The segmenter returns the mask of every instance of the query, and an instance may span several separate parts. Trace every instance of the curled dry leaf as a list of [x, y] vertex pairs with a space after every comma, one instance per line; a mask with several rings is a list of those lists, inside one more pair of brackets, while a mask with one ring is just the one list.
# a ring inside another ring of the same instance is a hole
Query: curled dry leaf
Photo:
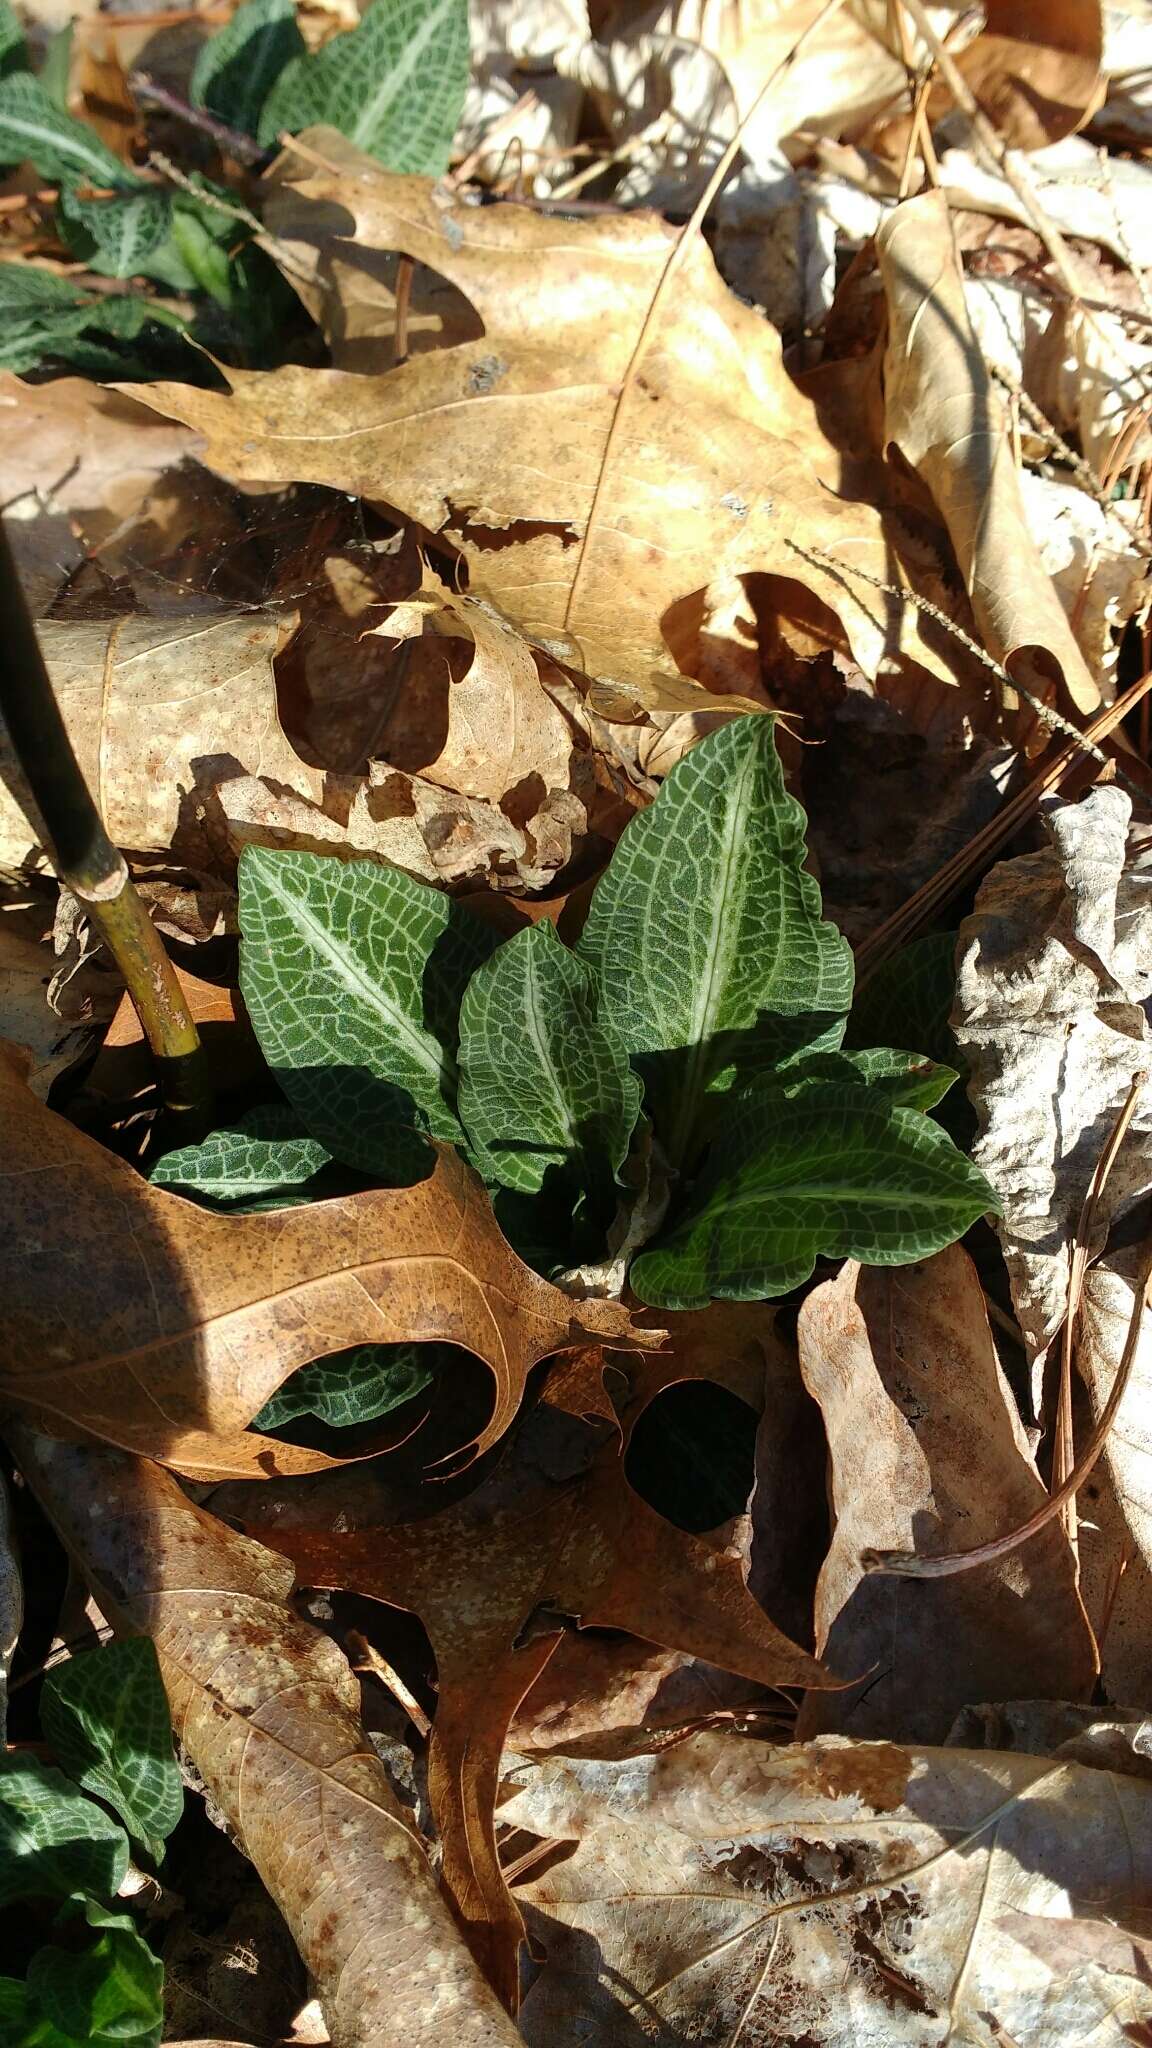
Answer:
[[[955, 1003], [950, 1021], [969, 1069], [969, 1094], [981, 1122], [973, 1156], [999, 1193], [1004, 1213], [996, 1225], [1007, 1263], [1017, 1317], [1031, 1355], [1041, 1357], [1065, 1316], [1071, 1249], [1088, 1186], [1136, 1074], [1152, 1070], [1149, 1024], [1143, 1007], [1152, 988], [1152, 852], [1145, 827], [1129, 832], [1131, 802], [1117, 787], [1098, 787], [1077, 804], [1055, 803], [1042, 814], [1050, 844], [1045, 851], [996, 866], [981, 886], [973, 913], [961, 926]], [[1152, 1189], [1152, 1085], [1144, 1091], [1099, 1205], [1097, 1253], [1109, 1225]]]
[[519, 2036], [472, 1963], [440, 1896], [424, 1851], [360, 1725], [357, 1684], [335, 1644], [297, 1616], [289, 1601], [292, 1573], [275, 1555], [196, 1508], [159, 1466], [106, 1449], [56, 1444], [18, 1425], [14, 1441], [24, 1473], [87, 1575], [100, 1605], [118, 1628], [154, 1639], [176, 1730], [212, 1798], [235, 1830], [289, 1925], [317, 1986], [335, 2048], [442, 2048], [449, 2039], [463, 2048], [514, 2048]]
[[994, 1348], [979, 1280], [967, 1254], [958, 1244], [920, 1264], [889, 1270], [846, 1266], [807, 1297], [799, 1317], [800, 1358], [806, 1384], [820, 1405], [828, 1434], [835, 1530], [817, 1592], [817, 1648], [839, 1671], [860, 1676], [858, 1687], [807, 1700], [800, 1725], [806, 1735], [834, 1730], [864, 1738], [941, 1743], [964, 1705], [1014, 1698], [1081, 1698], [1090, 1694], [1096, 1675], [1094, 1644], [1076, 1588], [1076, 1562], [1061, 1523], [1053, 1521], [1029, 1544], [998, 1563], [923, 1584], [863, 1572], [860, 1554], [869, 1549], [949, 1550], [970, 1547], [1021, 1524], [1046, 1498]]
[[439, 1693], [429, 1771], [430, 1795], [444, 1846], [444, 1876], [475, 1950], [506, 1996], [513, 1999], [521, 1922], [500, 1870], [492, 1819], [502, 1746], [511, 1717], [570, 1625], [623, 1630], [772, 1687], [826, 1682], [816, 1661], [781, 1634], [749, 1593], [740, 1561], [675, 1528], [644, 1503], [624, 1479], [620, 1435], [610, 1421], [598, 1351], [558, 1367], [547, 1398], [519, 1427], [510, 1451], [488, 1480], [458, 1505], [407, 1526], [381, 1526], [362, 1516], [354, 1529], [324, 1530], [324, 1490], [253, 1489], [251, 1526], [293, 1560], [302, 1583], [355, 1590], [420, 1615], [437, 1656]]
[[[154, 1186], [34, 1099], [21, 1077], [19, 1056], [0, 1045], [0, 1121], [6, 1137], [0, 1184], [0, 1267], [5, 1313], [0, 1345], [2, 1396], [38, 1423], [138, 1450], [203, 1480], [316, 1471], [339, 1461], [249, 1432], [246, 1426], [294, 1370], [320, 1356], [364, 1342], [450, 1342], [473, 1350], [490, 1366], [496, 1385], [493, 1415], [475, 1442], [478, 1452], [498, 1440], [517, 1410], [528, 1371], [538, 1360], [595, 1336], [630, 1343], [630, 1314], [613, 1301], [576, 1303], [523, 1266], [500, 1236], [482, 1185], [453, 1152], [430, 1154], [430, 1178], [401, 1191], [371, 1190], [274, 1214], [216, 1216]], [[661, 1333], [639, 1330], [635, 1342], [655, 1349]]]
[[[1135, 1779], [1024, 1755], [851, 1742], [835, 1736], [781, 1748], [714, 1730], [648, 1756], [618, 1763], [559, 1756], [512, 1768], [516, 1794], [500, 1813], [509, 1824], [578, 1844], [573, 1855], [522, 1887], [532, 1931], [549, 1955], [520, 2016], [528, 2048], [549, 2048], [566, 2037], [617, 2048], [654, 2037], [723, 2048], [739, 2041], [805, 2040], [817, 2048], [937, 2048], [959, 2041], [1036, 2048], [1090, 2040], [1101, 2048], [1127, 2048], [1152, 2018], [1152, 1991], [1118, 1937], [1143, 1934], [1142, 1899], [1152, 1875], [1152, 1786]], [[1056, 1954], [1071, 1902], [1112, 1923], [1121, 1956], [1100, 1942], [1087, 1959], [1075, 1943]], [[1020, 1917], [1048, 1937], [1048, 1945], [1020, 1939]]]
[[983, 31], [958, 55], [957, 64], [981, 107], [1009, 148], [1038, 150], [1077, 130], [1092, 115], [1106, 91], [1100, 75], [1103, 37], [1100, 0], [985, 0]]
[[[701, 681], [732, 657], [726, 642], [714, 650], [706, 592], [715, 577], [772, 573], [815, 592], [866, 673], [908, 654], [950, 680], [949, 655], [922, 639], [919, 616], [837, 565], [855, 564], [888, 582], [901, 549], [901, 527], [843, 491], [840, 458], [783, 366], [779, 335], [722, 284], [704, 241], [694, 237], [636, 368], [629, 369], [676, 239], [653, 215], [552, 220], [510, 203], [478, 208], [424, 180], [389, 173], [327, 129], [304, 136], [264, 202], [268, 227], [306, 269], [346, 246], [364, 264], [377, 251], [400, 250], [465, 293], [483, 332], [371, 377], [290, 365], [269, 373], [229, 372], [229, 396], [161, 382], [132, 388], [142, 401], [206, 434], [209, 465], [236, 480], [318, 481], [385, 503], [461, 548], [477, 594], [492, 599], [509, 618], [591, 672], [641, 690], [679, 670]], [[801, 560], [790, 541], [834, 557]]]
[[[1143, 1701], [1152, 1696], [1152, 1311], [1144, 1307], [1133, 1372], [1100, 1461], [1079, 1498], [1081, 1554], [1086, 1603], [1101, 1635], [1102, 1675], [1110, 1697]], [[1086, 1274], [1075, 1361], [1094, 1417], [1098, 1415], [1111, 1392], [1127, 1338], [1137, 1291], [1143, 1286], [1147, 1251], [1131, 1246], [1108, 1253]]]
[[[545, 694], [526, 645], [478, 606], [455, 599], [451, 613], [422, 614], [425, 630], [462, 649], [459, 680], [443, 658], [437, 686], [450, 705], [444, 746], [424, 777], [371, 761], [365, 774], [339, 774], [304, 760], [280, 725], [274, 662], [290, 644], [298, 615], [289, 610], [42, 624], [40, 638], [74, 746], [113, 840], [136, 853], [169, 852], [193, 869], [230, 869], [244, 843], [279, 844], [375, 857], [431, 882], [454, 885], [469, 881], [539, 889], [571, 858], [573, 837], [586, 829], [584, 805], [569, 790], [574, 745], [564, 716]], [[0, 863], [18, 867], [36, 848], [35, 809], [0, 729]], [[405, 640], [399, 634], [392, 648], [380, 643], [373, 681], [378, 700]], [[510, 792], [519, 796], [519, 823], [498, 807]], [[489, 714], [499, 705], [499, 751], [483, 751], [497, 729]]]
[[1054, 682], [1063, 682], [1078, 712], [1097, 710], [1102, 699], [1032, 540], [1000, 402], [972, 330], [946, 198], [938, 190], [905, 202], [886, 218], [877, 235], [877, 253], [888, 301], [889, 336], [884, 365], [886, 435], [926, 483], [946, 521], [986, 649], [1037, 695]]

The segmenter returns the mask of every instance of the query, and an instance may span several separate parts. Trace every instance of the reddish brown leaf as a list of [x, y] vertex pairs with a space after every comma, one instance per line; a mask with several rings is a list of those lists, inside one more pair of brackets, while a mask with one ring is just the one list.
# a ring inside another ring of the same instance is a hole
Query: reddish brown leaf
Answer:
[[[494, 1414], [475, 1442], [479, 1452], [502, 1436], [519, 1405], [527, 1373], [538, 1360], [599, 1335], [630, 1342], [631, 1318], [617, 1302], [575, 1302], [522, 1265], [500, 1235], [481, 1184], [454, 1154], [442, 1151], [428, 1180], [403, 1191], [368, 1191], [283, 1212], [239, 1217], [216, 1216], [156, 1187], [34, 1099], [22, 1081], [19, 1056], [0, 1044], [0, 1122], [5, 1140], [0, 1182], [0, 1292], [5, 1308], [0, 1350], [0, 1391], [38, 1424], [112, 1442], [206, 1479], [312, 1472], [340, 1461], [248, 1432], [245, 1426], [294, 1370], [316, 1358], [362, 1342], [445, 1341], [471, 1349], [489, 1365], [495, 1380]], [[660, 1333], [638, 1332], [640, 1346], [658, 1345]]]

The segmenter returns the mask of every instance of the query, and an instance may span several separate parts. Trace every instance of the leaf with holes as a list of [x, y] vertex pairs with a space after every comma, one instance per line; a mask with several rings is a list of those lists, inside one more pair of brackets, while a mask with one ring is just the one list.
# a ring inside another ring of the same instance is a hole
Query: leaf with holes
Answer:
[[623, 1165], [640, 1110], [640, 1085], [629, 1064], [627, 1050], [608, 1019], [598, 1014], [597, 987], [588, 967], [564, 947], [553, 926], [545, 920], [513, 936], [473, 975], [462, 1005], [460, 1023], [460, 1111], [478, 1164], [486, 1177], [514, 1190], [536, 1194], [555, 1173], [593, 1192]]
[[45, 1679], [41, 1705], [42, 1727], [60, 1763], [84, 1790], [106, 1801], [120, 1816], [134, 1838], [155, 1853], [181, 1817], [183, 1788], [173, 1751], [168, 1703], [152, 1646], [146, 1639], [110, 1643], [55, 1667]]
[[395, 171], [437, 176], [445, 172], [467, 89], [470, 57], [467, 0], [374, 0], [356, 30], [333, 37], [317, 55], [297, 57], [280, 75], [260, 115], [259, 141], [270, 145], [281, 131], [297, 132], [316, 123], [328, 124]]
[[940, 1128], [917, 1110], [890, 1106], [875, 1089], [844, 1084], [789, 1092], [771, 1081], [733, 1101], [686, 1207], [667, 1235], [634, 1261], [629, 1278], [641, 1301], [663, 1308], [701, 1308], [713, 1297], [742, 1300], [778, 1297], [809, 1278], [818, 1257], [852, 1257], [874, 1265], [900, 1265], [927, 1256], [959, 1238], [979, 1216], [999, 1209], [995, 1192]]
[[492, 952], [494, 936], [444, 895], [400, 872], [369, 862], [343, 862], [309, 854], [249, 847], [240, 863], [241, 987], [254, 1028], [274, 1074], [312, 1133], [345, 1162], [393, 1181], [423, 1177], [433, 1164], [422, 1134], [463, 1144], [463, 1132], [455, 1110], [457, 1022], [462, 995], [472, 972]]
[[229, 21], [203, 44], [192, 74], [189, 95], [192, 105], [205, 109], [226, 123], [254, 136], [258, 130], [261, 110], [285, 67], [304, 56], [306, 47], [296, 23], [294, 0], [246, 0]]
[[771, 718], [760, 716], [735, 721], [709, 735], [673, 769], [653, 807], [631, 820], [597, 889], [577, 951], [596, 973], [603, 1005], [645, 1079], [647, 1099], [665, 1150], [675, 1167], [690, 1162], [705, 1136], [711, 1097], [725, 1095], [804, 1050], [839, 1046], [852, 994], [852, 957], [846, 940], [821, 917], [819, 887], [805, 869], [805, 813], [785, 789]]

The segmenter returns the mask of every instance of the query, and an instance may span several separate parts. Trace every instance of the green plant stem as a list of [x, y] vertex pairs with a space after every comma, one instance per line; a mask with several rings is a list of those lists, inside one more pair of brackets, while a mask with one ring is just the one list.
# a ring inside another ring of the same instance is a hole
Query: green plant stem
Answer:
[[74, 752], [46, 668], [4, 527], [0, 520], [0, 616], [7, 644], [0, 670], [0, 710], [14, 755], [40, 815], [48, 848], [60, 880], [79, 898], [121, 971], [158, 1066], [164, 1105], [186, 1125], [207, 1115], [208, 1083], [199, 1037], [174, 968], [130, 878], [124, 857], [109, 839]]

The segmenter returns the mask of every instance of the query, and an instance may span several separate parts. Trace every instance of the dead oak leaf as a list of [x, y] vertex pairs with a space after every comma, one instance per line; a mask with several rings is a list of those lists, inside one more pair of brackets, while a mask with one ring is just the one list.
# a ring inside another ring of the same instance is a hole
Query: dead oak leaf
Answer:
[[709, 680], [708, 590], [714, 579], [770, 573], [813, 591], [866, 674], [907, 656], [951, 680], [950, 660], [921, 638], [919, 615], [849, 571], [854, 565], [887, 583], [902, 552], [897, 527], [842, 491], [842, 461], [784, 368], [779, 335], [724, 285], [702, 240], [688, 243], [678, 278], [636, 363], [633, 359], [675, 242], [674, 232], [651, 214], [555, 221], [509, 203], [477, 208], [426, 180], [389, 173], [327, 129], [302, 137], [265, 192], [269, 245], [288, 271], [355, 248], [361, 261], [397, 248], [465, 293], [484, 331], [370, 377], [289, 364], [271, 373], [228, 372], [229, 395], [161, 382], [131, 389], [143, 402], [205, 434], [207, 463], [236, 481], [314, 481], [393, 506], [462, 550], [475, 592], [586, 671], [642, 690], [677, 670]]
[[514, 1999], [521, 1921], [500, 1869], [493, 1817], [503, 1743], [512, 1716], [571, 1624], [620, 1630], [775, 1688], [829, 1683], [817, 1662], [779, 1631], [748, 1591], [742, 1562], [668, 1523], [636, 1494], [624, 1478], [620, 1432], [595, 1412], [601, 1368], [596, 1352], [559, 1364], [545, 1400], [523, 1420], [505, 1456], [480, 1488], [456, 1505], [413, 1524], [326, 1530], [323, 1491], [256, 1490], [250, 1527], [292, 1560], [302, 1583], [358, 1591], [421, 1616], [437, 1657], [439, 1694], [429, 1764], [429, 1790], [444, 1849], [444, 1877], [475, 1951], [506, 1998]]
[[[15, 1050], [0, 1044], [0, 1123], [6, 1136], [0, 1182], [0, 1291], [5, 1307], [0, 1343], [0, 1396], [43, 1427], [78, 1433], [145, 1454], [202, 1480], [317, 1471], [340, 1461], [249, 1432], [246, 1426], [293, 1371], [314, 1359], [363, 1342], [444, 1341], [472, 1350], [488, 1364], [496, 1383], [493, 1415], [475, 1443], [479, 1452], [501, 1437], [518, 1408], [527, 1374], [538, 1360], [598, 1336], [629, 1343], [632, 1318], [618, 1302], [576, 1303], [522, 1265], [500, 1234], [481, 1183], [454, 1153], [440, 1151], [428, 1179], [406, 1190], [370, 1190], [282, 1212], [238, 1217], [213, 1215], [149, 1183], [30, 1095]], [[636, 1332], [641, 1347], [659, 1344], [660, 1333]]]

